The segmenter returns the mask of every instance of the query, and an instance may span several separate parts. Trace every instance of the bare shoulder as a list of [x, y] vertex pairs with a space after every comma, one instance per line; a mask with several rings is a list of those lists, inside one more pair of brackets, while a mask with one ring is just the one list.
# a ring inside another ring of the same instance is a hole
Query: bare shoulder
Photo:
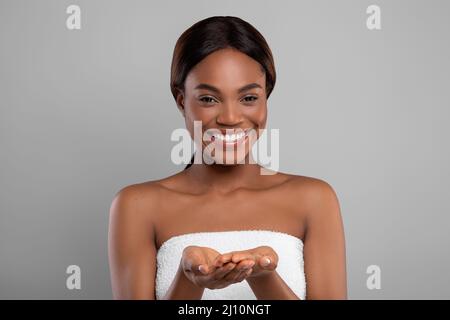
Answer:
[[139, 183], [128, 185], [122, 188], [114, 195], [111, 207], [121, 209], [116, 211], [124, 212], [122, 214], [136, 215], [140, 214], [150, 216], [158, 213], [161, 204], [167, 194], [174, 191], [170, 187], [177, 184], [174, 181], [178, 180], [180, 175], [179, 173], [160, 179], [147, 181]]
[[161, 200], [161, 196], [162, 188], [159, 182], [161, 180], [156, 180], [152, 181], [148, 181], [125, 186], [115, 193], [111, 205], [111, 213], [136, 217], [144, 215], [148, 218], [151, 218], [152, 213], [157, 212], [157, 209]]
[[335, 191], [331, 184], [324, 180], [317, 178], [305, 176], [294, 176], [292, 179], [295, 186], [301, 191], [307, 195], [309, 199], [313, 202], [319, 202], [324, 201], [337, 200], [336, 192]]
[[153, 183], [146, 182], [144, 183], [132, 184], [124, 187], [119, 190], [114, 196], [113, 200], [113, 204], [127, 207], [134, 206], [136, 210], [140, 206], [145, 205], [152, 202], [151, 200], [157, 199], [157, 195], [158, 191], [157, 184]]
[[301, 211], [307, 212], [308, 215], [315, 215], [340, 214], [339, 209], [339, 201], [336, 192], [330, 183], [321, 179], [307, 176], [288, 174], [282, 174], [286, 177], [286, 181], [285, 185], [290, 189], [286, 194], [305, 209]]
[[291, 190], [296, 191], [300, 191], [304, 192], [308, 191], [312, 193], [329, 192], [334, 191], [331, 185], [327, 182], [321, 179], [313, 177], [301, 175], [290, 174], [288, 173], [278, 172], [277, 175], [281, 177], [280, 179], [284, 180], [286, 185], [288, 185]]

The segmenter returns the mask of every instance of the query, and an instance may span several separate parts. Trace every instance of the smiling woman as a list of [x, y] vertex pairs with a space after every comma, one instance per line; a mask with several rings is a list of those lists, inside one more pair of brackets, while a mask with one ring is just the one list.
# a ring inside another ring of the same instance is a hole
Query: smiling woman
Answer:
[[[261, 174], [262, 167], [252, 160], [251, 146], [255, 142], [247, 137], [250, 131], [258, 132], [256, 138], [267, 123], [267, 101], [274, 87], [276, 76], [272, 53], [263, 36], [247, 22], [237, 17], [221, 16], [208, 18], [198, 22], [185, 31], [177, 41], [173, 55], [171, 74], [171, 90], [192, 139], [194, 135], [194, 123], [200, 122], [202, 133], [212, 132], [210, 141], [202, 141], [197, 146], [198, 152], [209, 148], [210, 144], [220, 142], [223, 147], [213, 154], [211, 163], [191, 163], [183, 171], [163, 179], [144, 182], [125, 187], [116, 194], [110, 209], [109, 254], [113, 294], [116, 299], [343, 299], [347, 298], [346, 279], [345, 242], [338, 199], [333, 189], [327, 182], [315, 178], [284, 173]], [[237, 146], [243, 146], [244, 153], [235, 153]], [[221, 157], [233, 159], [225, 162]]]
[[[184, 107], [184, 99], [191, 99], [199, 106], [211, 107], [231, 101], [224, 101], [227, 97], [227, 93], [220, 90], [230, 89], [240, 105], [254, 108], [247, 111], [248, 115], [252, 110], [255, 116], [260, 116], [253, 129], [264, 128], [266, 120], [265, 115], [266, 110], [261, 107], [266, 105], [266, 100], [270, 95], [274, 87], [276, 79], [276, 74], [273, 56], [269, 47], [263, 36], [252, 26], [239, 18], [231, 17], [213, 17], [198, 22], [182, 34], [176, 43], [172, 60], [170, 85], [173, 96], [177, 100], [177, 104], [186, 119], [186, 126], [192, 132], [192, 118], [197, 114], [187, 113]], [[232, 88], [219, 88], [212, 84], [224, 82], [227, 78], [230, 83], [234, 83]], [[209, 83], [199, 82], [198, 78], [202, 72], [208, 72]], [[231, 137], [234, 128], [226, 123], [228, 119], [222, 119], [222, 127], [229, 127], [227, 132]], [[219, 59], [222, 63], [212, 70], [207, 66], [216, 64]], [[237, 159], [238, 155], [235, 151], [231, 158], [238, 162], [244, 159]], [[242, 86], [236, 87], [236, 80], [242, 80]], [[195, 156], [193, 156], [186, 169], [192, 165]], [[251, 149], [248, 143], [244, 155]], [[236, 65], [237, 59], [242, 63]], [[218, 126], [213, 124], [213, 128]]]

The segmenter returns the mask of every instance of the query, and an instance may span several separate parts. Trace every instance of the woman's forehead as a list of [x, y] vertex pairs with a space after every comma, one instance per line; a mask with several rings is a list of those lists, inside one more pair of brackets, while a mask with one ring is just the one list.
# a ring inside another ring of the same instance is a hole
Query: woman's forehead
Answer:
[[250, 83], [256, 83], [265, 84], [265, 74], [260, 64], [255, 60], [243, 53], [236, 50], [223, 49], [215, 52], [209, 55], [196, 65], [187, 76], [185, 86], [192, 89], [200, 83], [205, 83], [216, 87], [239, 88]]

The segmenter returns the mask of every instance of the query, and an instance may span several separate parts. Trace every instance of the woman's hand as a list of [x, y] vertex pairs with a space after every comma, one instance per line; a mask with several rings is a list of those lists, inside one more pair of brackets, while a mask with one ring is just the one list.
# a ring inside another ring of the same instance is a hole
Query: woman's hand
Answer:
[[255, 278], [264, 275], [266, 275], [275, 270], [278, 264], [278, 256], [274, 249], [269, 246], [260, 246], [255, 248], [246, 250], [239, 251], [235, 251], [228, 253], [220, 255], [214, 260], [214, 266], [219, 267], [225, 264], [230, 263], [236, 263], [240, 261], [254, 261], [253, 272], [247, 276], [253, 278]]
[[199, 287], [203, 288], [216, 289], [224, 288], [232, 284], [243, 281], [246, 277], [252, 273], [252, 268], [255, 263], [254, 261], [245, 259], [225, 262], [218, 266], [213, 265], [216, 258], [222, 255], [211, 247], [189, 246], [184, 249], [181, 261], [181, 266], [186, 277], [193, 283]]

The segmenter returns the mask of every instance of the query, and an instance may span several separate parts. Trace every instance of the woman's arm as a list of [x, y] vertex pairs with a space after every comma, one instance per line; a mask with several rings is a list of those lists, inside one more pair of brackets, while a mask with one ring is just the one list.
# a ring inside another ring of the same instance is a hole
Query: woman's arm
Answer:
[[166, 300], [200, 300], [202, 297], [205, 288], [198, 287], [187, 278], [184, 273], [182, 267], [181, 262], [171, 285], [168, 290], [163, 299]]
[[345, 244], [345, 238], [339, 203], [338, 199], [332, 187], [324, 181], [318, 179], [313, 182], [313, 187], [307, 191], [307, 205], [306, 230], [304, 248], [304, 253], [306, 284], [307, 285], [306, 294], [307, 299], [347, 299], [346, 261]]
[[[114, 299], [138, 299], [155, 300], [156, 249], [154, 231], [151, 213], [157, 211], [157, 191], [152, 192], [147, 185], [144, 193], [143, 186], [133, 185], [122, 189], [115, 197], [112, 203], [110, 211], [109, 238], [109, 258], [113, 295]], [[171, 285], [163, 299], [201, 299], [204, 289], [193, 284], [185, 275], [180, 265]]]
[[277, 272], [276, 269], [268, 274], [253, 278], [248, 278], [246, 279], [248, 283], [255, 295], [258, 300], [298, 300], [300, 299], [291, 289], [285, 282]]
[[[338, 199], [332, 187], [327, 183], [318, 179], [313, 179], [305, 189], [305, 183], [301, 183], [302, 187], [296, 192], [295, 202], [301, 201], [302, 208], [306, 207], [307, 216], [305, 220], [305, 238], [303, 252], [305, 264], [306, 294], [307, 299], [347, 299], [345, 243], [344, 234]], [[246, 279], [257, 299], [268, 299], [279, 300], [300, 299], [287, 285], [276, 270], [259, 276], [250, 277]], [[298, 198], [299, 191], [302, 197]]]
[[108, 238], [110, 271], [112, 284], [113, 295], [114, 299], [146, 299], [155, 300], [155, 295], [154, 291], [156, 262], [155, 261], [156, 251], [154, 243], [154, 234], [150, 215], [144, 210], [147, 205], [140, 186], [134, 185], [125, 188], [117, 193], [111, 205], [110, 212], [109, 233]]

